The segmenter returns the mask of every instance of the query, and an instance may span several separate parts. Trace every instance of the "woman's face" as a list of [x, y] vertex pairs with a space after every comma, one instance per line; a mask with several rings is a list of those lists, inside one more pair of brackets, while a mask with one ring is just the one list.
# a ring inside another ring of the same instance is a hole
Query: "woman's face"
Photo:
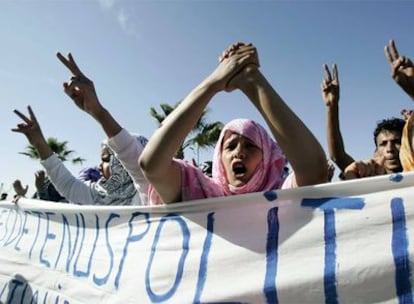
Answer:
[[102, 175], [105, 179], [109, 179], [110, 175], [111, 177], [110, 166], [109, 168], [111, 157], [111, 153], [109, 152], [109, 148], [104, 146], [101, 151], [101, 163], [99, 167], [101, 171]]
[[255, 172], [256, 169], [262, 160], [263, 156], [262, 150], [253, 142], [240, 134], [227, 131], [223, 138], [221, 161], [226, 173], [227, 180], [230, 185], [237, 187], [243, 186], [248, 182]]

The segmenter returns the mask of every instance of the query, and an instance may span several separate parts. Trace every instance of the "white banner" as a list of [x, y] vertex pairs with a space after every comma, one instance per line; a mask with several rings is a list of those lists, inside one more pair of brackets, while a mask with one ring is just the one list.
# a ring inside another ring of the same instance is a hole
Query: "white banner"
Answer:
[[0, 203], [0, 303], [11, 303], [208, 303], [413, 303], [413, 291], [414, 189], [414, 173], [385, 176], [293, 189], [152, 207], [113, 207], [81, 206], [32, 200], [20, 200], [17, 206], [9, 202]]

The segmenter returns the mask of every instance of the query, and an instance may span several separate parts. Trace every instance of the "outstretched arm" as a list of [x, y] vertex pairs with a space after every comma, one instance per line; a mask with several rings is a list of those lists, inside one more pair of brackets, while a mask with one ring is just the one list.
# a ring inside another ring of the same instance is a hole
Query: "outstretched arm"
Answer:
[[339, 107], [340, 89], [337, 64], [333, 64], [333, 76], [326, 65], [324, 65], [325, 77], [321, 85], [322, 95], [326, 107], [327, 123], [327, 138], [328, 148], [331, 160], [335, 162], [342, 172], [346, 167], [355, 160], [350, 155], [346, 153], [340, 129], [339, 120]]
[[345, 168], [343, 176], [345, 180], [360, 178], [375, 176], [386, 174], [386, 169], [385, 171], [384, 164], [385, 158], [373, 158], [373, 159], [362, 161], [355, 161], [350, 164]]
[[153, 134], [143, 152], [140, 159], [140, 163], [145, 175], [149, 181], [154, 187], [165, 203], [173, 203], [181, 200], [181, 175], [180, 168], [173, 162], [173, 158], [180, 145], [196, 123], [210, 100], [217, 93], [223, 90], [230, 79], [244, 66], [252, 61], [252, 46], [245, 46], [237, 55], [227, 58], [220, 63], [213, 73], [208, 76], [203, 82], [196, 87], [162, 123], [160, 127]]
[[147, 191], [148, 184], [138, 164], [138, 159], [143, 149], [146, 139], [142, 137], [138, 139], [130, 134], [127, 130], [124, 130], [111, 114], [100, 102], [97, 95], [93, 82], [85, 76], [76, 63], [72, 55], [69, 53], [66, 59], [61, 53], [57, 53], [58, 59], [71, 71], [72, 75], [71, 80], [63, 84], [65, 93], [70, 97], [79, 108], [93, 117], [102, 127], [108, 138], [108, 143], [111, 149], [115, 152], [115, 156], [119, 159], [132, 178], [135, 186], [139, 192], [143, 203], [147, 201], [145, 194]]
[[82, 204], [93, 204], [92, 193], [93, 189], [92, 189], [72, 175], [54, 153], [47, 143], [43, 135], [39, 124], [35, 115], [30, 106], [28, 106], [29, 117], [16, 110], [13, 111], [24, 121], [18, 124], [17, 127], [12, 129], [12, 131], [24, 134], [28, 140], [38, 151], [42, 164], [45, 168], [50, 179], [61, 194], [72, 202]]
[[[394, 40], [390, 40], [389, 47], [387, 44], [384, 49], [385, 54], [390, 64], [392, 77], [399, 86], [414, 100], [414, 66], [411, 60], [407, 57], [399, 55]], [[402, 140], [400, 152], [400, 159], [404, 171], [412, 171], [414, 167], [414, 116], [408, 112], [407, 115], [406, 124], [403, 130]]]
[[89, 114], [100, 123], [104, 131], [109, 139], [120, 132], [122, 128], [112, 116], [101, 104], [96, 93], [94, 85], [92, 81], [84, 75], [77, 65], [71, 53], [68, 54], [67, 58], [58, 52], [57, 55], [58, 59], [71, 71], [73, 75], [69, 82], [63, 83], [64, 91], [74, 102], [80, 109]]
[[14, 113], [21, 118], [23, 122], [18, 124], [17, 127], [12, 129], [12, 131], [24, 134], [28, 140], [30, 144], [32, 144], [37, 150], [39, 154], [41, 160], [44, 160], [50, 157], [53, 153], [52, 149], [49, 146], [47, 142], [44, 137], [39, 124], [35, 115], [30, 106], [27, 107], [29, 114], [29, 118], [17, 110], [14, 110]]
[[[229, 84], [229, 88], [239, 88], [252, 102], [260, 112], [266, 121], [271, 131], [285, 154], [295, 173], [296, 186], [304, 186], [327, 182], [327, 173], [326, 156], [320, 144], [315, 137], [305, 125], [280, 97], [260, 71], [256, 65], [247, 65]], [[306, 147], [306, 153], [303, 153], [302, 147]]]
[[404, 56], [400, 56], [395, 45], [394, 40], [390, 40], [390, 43], [384, 47], [384, 51], [387, 58], [390, 64], [392, 77], [399, 86], [414, 100], [414, 66], [412, 62], [409, 58]]

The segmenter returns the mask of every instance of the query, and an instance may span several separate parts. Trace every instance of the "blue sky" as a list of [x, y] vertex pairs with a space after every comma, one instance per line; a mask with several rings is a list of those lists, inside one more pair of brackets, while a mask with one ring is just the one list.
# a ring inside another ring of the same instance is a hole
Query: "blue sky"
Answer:
[[[414, 58], [414, 45], [412, 19], [414, 2], [410, 1], [120, 1], [113, 0], [61, 1], [16, 1], [2, 0], [0, 4], [0, 36], [2, 40], [0, 51], [0, 135], [2, 142], [0, 183], [4, 183], [4, 190], [8, 190], [13, 180], [19, 178], [26, 184], [31, 185], [30, 194], [34, 191], [34, 172], [42, 167], [39, 163], [19, 154], [27, 144], [25, 137], [10, 131], [20, 120], [12, 113], [13, 109], [25, 110], [28, 103], [33, 107], [46, 137], [53, 136], [69, 142], [69, 147], [88, 160], [84, 165], [99, 164], [100, 141], [106, 137], [98, 124], [75, 106], [62, 90], [62, 82], [68, 81], [70, 74], [55, 56], [56, 51], [72, 52], [80, 67], [94, 82], [101, 101], [126, 129], [150, 137], [158, 124], [149, 114], [149, 108], [164, 102], [174, 103], [182, 99], [216, 67], [218, 55], [230, 44], [237, 41], [253, 42], [258, 48], [263, 73], [286, 102], [314, 133], [326, 150], [325, 110], [320, 91], [320, 83], [324, 77], [322, 64], [338, 63], [341, 86], [340, 117], [346, 150], [356, 159], [368, 159], [374, 150], [372, 132], [377, 121], [383, 118], [399, 115], [400, 109], [413, 107], [412, 102], [392, 81], [383, 48], [391, 38], [395, 39], [400, 53]], [[265, 123], [257, 111], [240, 92], [218, 94], [210, 104], [209, 120], [226, 122], [236, 117], [248, 117]], [[75, 174], [82, 168], [68, 164], [68, 168]], [[201, 154], [201, 160], [209, 159], [210, 151]], [[188, 149], [186, 155], [189, 160], [196, 155]]]

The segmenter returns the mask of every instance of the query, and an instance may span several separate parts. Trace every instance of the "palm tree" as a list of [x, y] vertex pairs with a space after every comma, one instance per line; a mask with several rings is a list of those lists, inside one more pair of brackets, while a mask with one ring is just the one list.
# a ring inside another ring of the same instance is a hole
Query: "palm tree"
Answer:
[[[180, 102], [179, 102], [172, 106], [168, 104], [164, 103], [160, 104], [160, 107], [163, 113], [162, 114], [158, 113], [156, 109], [153, 107], [150, 108], [150, 112], [151, 116], [155, 118], [160, 126], [161, 124], [166, 117], [178, 106]], [[183, 145], [180, 145], [180, 146], [175, 155], [176, 158], [180, 159], [184, 159], [184, 150]]]
[[[191, 132], [186, 140], [182, 144], [176, 153], [175, 157], [180, 159], [184, 159], [184, 150], [187, 148], [196, 149], [197, 157], [197, 164], [199, 161], [199, 153], [200, 149], [208, 148], [214, 146], [218, 139], [220, 133], [223, 127], [223, 123], [218, 121], [209, 124], [206, 120], [206, 115], [209, 110], [205, 109]], [[156, 109], [153, 107], [150, 108], [150, 112], [151, 116], [157, 120], [159, 124], [179, 105], [181, 101], [173, 105], [163, 103], [159, 105], [163, 113], [158, 113]]]
[[[67, 146], [68, 142], [66, 141], [60, 142], [55, 138], [52, 137], [48, 138], [47, 142], [52, 151], [57, 154], [58, 158], [63, 161], [65, 161], [69, 160], [69, 156], [76, 152], [73, 150], [68, 150]], [[24, 152], [19, 152], [19, 154], [25, 155], [32, 159], [40, 159], [39, 153], [38, 152], [36, 148], [31, 144], [30, 144], [26, 146], [26, 151]], [[73, 164], [79, 164], [80, 162], [81, 166], [85, 160], [86, 159], [84, 159], [80, 157], [75, 157], [77, 158], [72, 158], [70, 159]]]
[[195, 135], [186, 140], [183, 146], [184, 149], [188, 147], [195, 146], [197, 158], [197, 164], [199, 164], [199, 157], [200, 149], [204, 149], [214, 147], [218, 139], [222, 129], [224, 125], [221, 121], [217, 121], [212, 123], [205, 123], [201, 124], [199, 128], [191, 133]]

